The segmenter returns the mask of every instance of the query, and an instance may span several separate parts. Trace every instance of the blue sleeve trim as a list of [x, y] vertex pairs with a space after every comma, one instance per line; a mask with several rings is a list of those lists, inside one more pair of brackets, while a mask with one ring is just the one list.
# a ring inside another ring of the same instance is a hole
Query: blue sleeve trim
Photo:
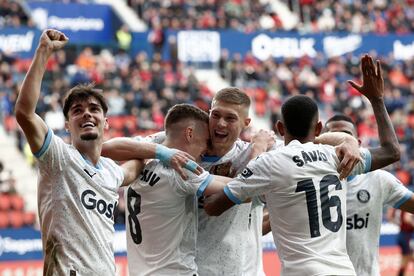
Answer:
[[366, 160], [365, 169], [365, 173], [369, 172], [371, 170], [372, 158], [371, 153], [368, 149], [367, 152], [366, 157], [365, 162]]
[[234, 195], [233, 194], [228, 187], [229, 186], [225, 186], [224, 188], [224, 192], [229, 199], [236, 204], [240, 204], [243, 202], [240, 200]]
[[49, 128], [47, 133], [43, 144], [40, 150], [33, 154], [36, 158], [39, 158], [45, 153], [49, 146], [52, 138], [53, 133], [51, 129]]
[[196, 194], [198, 198], [202, 196], [203, 195], [205, 190], [207, 187], [211, 182], [213, 180], [213, 176], [212, 175], [208, 175], [206, 179], [203, 181], [198, 189]]
[[408, 200], [412, 197], [413, 193], [411, 192], [407, 192], [404, 196], [404, 197], [399, 200], [393, 207], [396, 208], [400, 208], [401, 206], [402, 205]]

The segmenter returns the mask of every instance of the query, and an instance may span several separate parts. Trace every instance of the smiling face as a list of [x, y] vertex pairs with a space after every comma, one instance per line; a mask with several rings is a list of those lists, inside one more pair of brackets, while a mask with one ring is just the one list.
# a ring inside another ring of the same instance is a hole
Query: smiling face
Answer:
[[214, 154], [220, 155], [224, 154], [230, 150], [235, 142], [239, 137], [242, 130], [250, 124], [250, 118], [247, 118], [248, 112], [248, 107], [242, 105], [232, 104], [221, 101], [214, 101], [210, 111], [209, 126], [212, 146], [213, 148]]
[[71, 134], [74, 143], [81, 141], [85, 141], [96, 140], [102, 138], [104, 130], [108, 128], [107, 121], [102, 107], [100, 103], [97, 99], [93, 97], [88, 98], [75, 101], [72, 104], [69, 108], [68, 115], [68, 119], [66, 122], [66, 127]]

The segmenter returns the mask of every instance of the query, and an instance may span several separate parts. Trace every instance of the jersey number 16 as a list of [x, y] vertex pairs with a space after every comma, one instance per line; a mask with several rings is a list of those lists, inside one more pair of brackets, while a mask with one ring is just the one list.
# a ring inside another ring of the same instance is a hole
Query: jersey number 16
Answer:
[[[339, 197], [335, 195], [329, 197], [328, 192], [328, 186], [334, 185], [336, 190], [342, 190], [342, 186], [338, 177], [334, 175], [325, 175], [320, 182], [320, 197], [322, 216], [322, 221], [325, 228], [333, 232], [336, 232], [340, 229], [343, 222], [343, 218], [341, 210], [341, 201]], [[307, 179], [297, 183], [297, 187], [295, 192], [305, 192], [307, 208], [309, 219], [310, 233], [312, 238], [321, 236], [319, 222], [319, 214], [317, 200], [317, 195], [314, 183], [313, 183], [312, 179]], [[338, 214], [337, 220], [332, 222], [330, 208], [335, 206]]]

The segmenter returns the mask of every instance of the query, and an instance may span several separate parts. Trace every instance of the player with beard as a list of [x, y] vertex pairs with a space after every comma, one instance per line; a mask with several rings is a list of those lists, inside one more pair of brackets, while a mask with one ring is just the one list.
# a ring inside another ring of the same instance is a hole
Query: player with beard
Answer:
[[[63, 111], [66, 119], [65, 126], [71, 135], [72, 144], [68, 145], [60, 138], [56, 136], [35, 111], [40, 94], [41, 83], [48, 59], [54, 51], [61, 49], [69, 39], [62, 33], [56, 30], [47, 30], [42, 33], [34, 58], [23, 82], [15, 107], [17, 121], [23, 130], [32, 151], [37, 158], [39, 166], [38, 207], [42, 236], [44, 259], [44, 275], [115, 275], [115, 265], [113, 243], [113, 214], [117, 204], [119, 187], [136, 179], [142, 168], [142, 161], [130, 161], [119, 167], [112, 160], [100, 157], [104, 130], [108, 128], [106, 113], [108, 108], [100, 90], [94, 89], [92, 85], [78, 85], [69, 91], [64, 103]], [[189, 162], [187, 153], [172, 151], [160, 144], [140, 143], [140, 159], [158, 157], [176, 168]]]

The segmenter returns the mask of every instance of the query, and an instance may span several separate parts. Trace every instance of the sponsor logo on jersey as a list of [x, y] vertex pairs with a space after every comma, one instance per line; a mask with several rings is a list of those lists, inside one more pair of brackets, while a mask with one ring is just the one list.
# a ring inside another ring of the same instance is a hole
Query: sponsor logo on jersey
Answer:
[[88, 176], [91, 178], [95, 175], [97, 174], [94, 172], [92, 174], [86, 169], [83, 170], [88, 174]]
[[370, 193], [366, 190], [362, 189], [357, 192], [357, 199], [362, 203], [367, 203], [370, 199]]
[[364, 216], [366, 217], [361, 217], [357, 215], [359, 214], [355, 214], [352, 216], [347, 218], [347, 230], [368, 228], [368, 225], [369, 213], [368, 213]]
[[117, 201], [114, 202], [116, 203], [109, 203], [102, 199], [100, 199], [96, 197], [96, 193], [93, 191], [88, 189], [84, 191], [81, 195], [81, 201], [83, 206], [87, 209], [92, 210], [96, 209], [97, 210], [99, 214], [104, 215], [108, 218], [113, 219], [113, 217], [114, 211], [117, 205]]
[[241, 175], [243, 176], [241, 177], [247, 178], [253, 175], [253, 173], [250, 169], [246, 167], [243, 171]]

